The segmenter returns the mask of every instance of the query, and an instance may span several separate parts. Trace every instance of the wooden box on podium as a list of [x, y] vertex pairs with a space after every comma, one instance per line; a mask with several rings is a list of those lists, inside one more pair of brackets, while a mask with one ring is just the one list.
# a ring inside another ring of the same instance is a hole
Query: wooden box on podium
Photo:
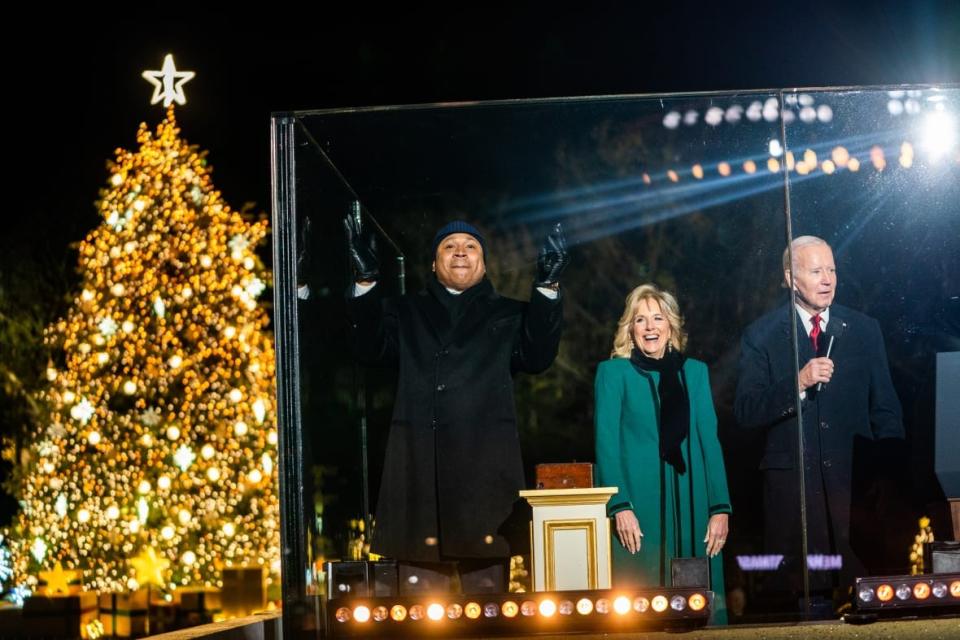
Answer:
[[603, 589], [611, 589], [611, 544], [609, 520], [606, 514], [606, 503], [618, 490], [614, 487], [529, 490], [519, 492], [532, 507], [531, 535], [533, 591], [549, 591]]

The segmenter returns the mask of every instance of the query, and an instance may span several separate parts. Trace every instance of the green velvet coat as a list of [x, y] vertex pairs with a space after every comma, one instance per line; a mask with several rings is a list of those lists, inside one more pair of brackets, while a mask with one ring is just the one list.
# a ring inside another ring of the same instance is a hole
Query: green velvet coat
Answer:
[[[690, 405], [690, 431], [681, 448], [688, 472], [681, 474], [659, 458], [659, 422], [658, 371], [640, 373], [627, 358], [613, 358], [599, 364], [595, 382], [595, 431], [597, 474], [600, 486], [616, 486], [619, 490], [608, 502], [608, 515], [627, 509], [634, 510], [643, 534], [640, 551], [633, 556], [622, 546], [613, 526], [613, 586], [653, 586], [670, 584], [670, 558], [706, 556], [705, 538], [709, 517], [715, 514], [731, 512], [723, 455], [717, 435], [717, 423], [706, 364], [690, 358], [684, 362], [682, 379], [686, 386]], [[711, 589], [716, 593], [712, 623], [726, 624], [722, 553], [710, 560]]]

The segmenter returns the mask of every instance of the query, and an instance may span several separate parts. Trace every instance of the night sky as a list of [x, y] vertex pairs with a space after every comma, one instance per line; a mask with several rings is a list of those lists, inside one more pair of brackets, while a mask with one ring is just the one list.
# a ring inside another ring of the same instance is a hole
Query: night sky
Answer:
[[[263, 212], [269, 208], [269, 118], [272, 111], [441, 101], [814, 86], [960, 82], [960, 2], [791, 2], [656, 3], [596, 3], [589, 9], [562, 9], [558, 3], [515, 3], [437, 14], [425, 8], [358, 9], [346, 16], [332, 3], [314, 3], [308, 11], [272, 2], [254, 14], [191, 12], [185, 3], [161, 4], [139, 16], [111, 14], [105, 7], [57, 14], [39, 5], [8, 24], [4, 40], [7, 155], [6, 203], [0, 240], [0, 270], [29, 264], [39, 278], [48, 278], [51, 264], [68, 273], [76, 261], [70, 246], [99, 223], [93, 204], [106, 178], [105, 163], [117, 146], [134, 147], [137, 125], [144, 120], [153, 128], [162, 116], [162, 107], [149, 105], [152, 87], [139, 76], [144, 69], [159, 69], [165, 53], [173, 53], [179, 69], [196, 71], [196, 78], [185, 85], [188, 104], [176, 111], [185, 139], [209, 151], [215, 183], [234, 208], [253, 201]], [[52, 300], [51, 314], [63, 309], [63, 301]], [[64, 295], [72, 284], [62, 278]]]
[[315, 4], [310, 11], [275, 7], [241, 17], [213, 12], [188, 13], [185, 6], [163, 5], [139, 17], [109, 20], [99, 13], [47, 16], [40, 9], [20, 24], [32, 35], [18, 46], [6, 39], [6, 96], [13, 176], [7, 183], [17, 200], [4, 214], [5, 236], [17, 245], [59, 252], [67, 242], [78, 240], [98, 222], [92, 204], [106, 176], [104, 163], [117, 146], [133, 147], [137, 125], [143, 120], [154, 126], [162, 115], [162, 107], [149, 105], [151, 86], [139, 76], [144, 69], [159, 69], [165, 53], [174, 53], [178, 67], [198, 74], [186, 87], [188, 104], [177, 112], [186, 139], [209, 150], [216, 184], [235, 207], [253, 201], [263, 210], [269, 206], [269, 114], [284, 110], [459, 100], [841, 85], [955, 82], [960, 80], [960, 4], [956, 2], [796, 2], [779, 3], [657, 3], [671, 8], [641, 7], [641, 3], [594, 3], [598, 8], [571, 10], [554, 3], [517, 3], [497, 9], [451, 10], [439, 15], [427, 9], [369, 9], [346, 16], [333, 8], [337, 3]]

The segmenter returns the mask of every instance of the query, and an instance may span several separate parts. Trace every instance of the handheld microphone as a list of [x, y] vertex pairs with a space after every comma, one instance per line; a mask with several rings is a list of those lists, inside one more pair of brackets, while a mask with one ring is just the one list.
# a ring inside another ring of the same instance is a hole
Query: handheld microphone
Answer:
[[[840, 320], [840, 327], [836, 333], [831, 333], [826, 352], [824, 357], [829, 358], [836, 339], [838, 337], [844, 333], [847, 327], [846, 322]], [[816, 389], [818, 393], [821, 390], [824, 384], [823, 382], [818, 383]]]
[[[831, 334], [825, 356], [823, 357], [829, 358], [835, 341], [836, 336], [833, 334]], [[825, 382], [820, 382], [817, 384], [816, 391], [820, 392]]]

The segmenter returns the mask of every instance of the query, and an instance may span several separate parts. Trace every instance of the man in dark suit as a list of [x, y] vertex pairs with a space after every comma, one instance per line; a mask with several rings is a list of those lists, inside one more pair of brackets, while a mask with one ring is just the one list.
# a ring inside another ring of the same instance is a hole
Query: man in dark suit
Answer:
[[506, 591], [506, 560], [511, 551], [507, 527], [524, 479], [513, 397], [513, 375], [518, 372], [537, 373], [549, 367], [558, 351], [563, 314], [558, 279], [567, 261], [566, 245], [558, 224], [539, 254], [537, 279], [528, 303], [499, 296], [485, 274], [486, 239], [472, 224], [457, 220], [446, 225], [433, 237], [433, 275], [422, 292], [389, 299], [382, 296], [374, 247], [362, 237], [356, 219], [345, 220], [356, 285], [346, 304], [356, 340], [355, 351], [362, 362], [391, 364], [399, 369], [398, 385], [371, 545], [372, 551], [402, 561], [401, 579], [411, 571], [403, 587], [410, 592], [443, 582], [442, 575], [451, 562], [457, 563], [463, 592]]
[[[794, 289], [796, 305], [777, 308], [752, 323], [742, 337], [735, 411], [740, 427], [762, 431], [767, 441], [760, 466], [764, 480], [765, 544], [767, 553], [784, 555], [782, 586], [795, 590], [804, 566], [801, 562], [798, 415], [802, 415], [803, 465], [805, 482], [808, 550], [812, 591], [826, 594], [865, 572], [850, 544], [851, 492], [855, 442], [904, 437], [900, 404], [891, 381], [883, 339], [877, 320], [833, 302], [838, 281], [832, 251], [824, 239], [802, 235], [791, 242], [793, 262], [788, 249], [783, 256], [784, 285]], [[796, 323], [799, 353], [794, 361], [790, 323]], [[839, 573], [822, 569], [833, 566], [829, 558], [839, 555], [842, 561]]]

